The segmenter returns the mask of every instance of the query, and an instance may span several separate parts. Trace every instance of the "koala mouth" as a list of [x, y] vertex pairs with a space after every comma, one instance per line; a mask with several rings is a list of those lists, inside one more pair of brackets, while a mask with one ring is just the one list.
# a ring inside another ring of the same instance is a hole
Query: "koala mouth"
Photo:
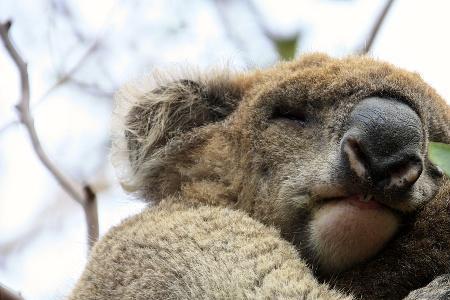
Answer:
[[388, 209], [393, 211], [393, 212], [398, 210], [385, 204], [379, 199], [374, 195], [369, 192], [365, 193], [348, 193], [344, 188], [339, 185], [335, 185], [325, 186], [321, 185], [313, 188], [310, 193], [310, 197], [314, 206], [320, 206], [328, 202], [337, 201], [346, 201], [350, 204], [361, 209]]
[[333, 201], [347, 201], [352, 205], [359, 208], [360, 209], [380, 209], [383, 207], [387, 207], [384, 205], [376, 200], [374, 196], [370, 194], [362, 195], [364, 194], [356, 194], [351, 196], [323, 199], [322, 202]]
[[380, 251], [383, 247], [396, 233], [400, 223], [398, 215], [390, 208], [383, 204], [370, 194], [357, 194], [349, 195], [342, 191], [338, 191], [337, 196], [331, 194], [316, 200], [308, 227], [308, 240], [309, 248], [322, 273], [335, 273], [340, 272], [358, 263], [365, 261]]

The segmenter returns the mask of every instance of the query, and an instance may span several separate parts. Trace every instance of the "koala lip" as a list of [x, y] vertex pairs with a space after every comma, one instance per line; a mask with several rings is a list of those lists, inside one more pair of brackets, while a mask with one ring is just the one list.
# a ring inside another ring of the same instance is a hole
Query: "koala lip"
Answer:
[[378, 202], [377, 202], [373, 196], [369, 194], [367, 195], [358, 194], [343, 198], [339, 199], [342, 201], [347, 201], [351, 204], [361, 209], [379, 209], [383, 206]]
[[373, 196], [369, 195], [365, 196], [362, 194], [355, 194], [351, 195], [342, 197], [334, 197], [322, 199], [320, 201], [321, 204], [331, 201], [344, 201], [360, 209], [380, 209], [384, 207], [387, 208], [386, 206], [376, 200]]
[[392, 209], [384, 204], [377, 200], [373, 195], [369, 194], [356, 193], [356, 194], [349, 193], [343, 186], [339, 185], [332, 184], [330, 185], [320, 185], [314, 186], [311, 190], [311, 198], [314, 203], [322, 204], [329, 201], [347, 201], [351, 204], [359, 208], [364, 209], [380, 209], [381, 207]]
[[310, 195], [311, 199], [315, 202], [320, 202], [333, 199], [341, 198], [349, 196], [348, 192], [345, 190], [343, 186], [335, 184], [319, 184], [321, 185], [316, 185], [311, 188]]

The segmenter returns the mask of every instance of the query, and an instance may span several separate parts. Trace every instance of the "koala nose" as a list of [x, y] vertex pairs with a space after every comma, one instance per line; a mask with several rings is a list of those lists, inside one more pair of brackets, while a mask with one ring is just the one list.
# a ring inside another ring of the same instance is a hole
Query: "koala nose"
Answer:
[[355, 106], [350, 115], [350, 127], [341, 140], [341, 155], [349, 172], [361, 182], [368, 184], [377, 189], [384, 192], [389, 191], [393, 192], [402, 191], [412, 186], [420, 176], [423, 168], [423, 161], [421, 153], [423, 142], [423, 137], [421, 121], [418, 115], [407, 105], [396, 100], [374, 97], [365, 99]]

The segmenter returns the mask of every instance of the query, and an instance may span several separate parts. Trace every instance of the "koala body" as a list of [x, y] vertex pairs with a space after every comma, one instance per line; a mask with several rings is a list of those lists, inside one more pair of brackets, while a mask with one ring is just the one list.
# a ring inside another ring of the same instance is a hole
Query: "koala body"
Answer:
[[218, 207], [195, 207], [163, 202], [156, 208], [147, 209], [142, 213], [127, 220], [121, 225], [109, 232], [94, 249], [87, 267], [73, 294], [70, 299], [230, 299], [297, 299], [302, 297], [309, 299], [351, 300], [351, 298], [331, 289], [325, 284], [319, 284], [304, 261], [300, 260], [294, 247], [282, 238], [275, 229], [263, 225], [242, 212]]
[[[231, 298], [345, 298], [338, 290], [367, 298], [402, 298], [410, 291], [423, 286], [439, 275], [450, 272], [449, 185], [440, 172], [426, 157], [428, 141], [450, 143], [450, 111], [444, 101], [416, 75], [366, 57], [352, 57], [338, 60], [317, 53], [269, 69], [240, 74], [219, 73], [168, 82], [153, 86], [146, 84], [125, 87], [118, 95], [120, 125], [116, 131], [113, 157], [125, 188], [136, 193], [142, 199], [155, 202], [159, 206], [131, 219], [112, 231], [96, 246], [86, 270], [73, 295], [73, 299], [116, 297], [143, 298]], [[313, 275], [336, 286], [335, 290], [315, 280]]]

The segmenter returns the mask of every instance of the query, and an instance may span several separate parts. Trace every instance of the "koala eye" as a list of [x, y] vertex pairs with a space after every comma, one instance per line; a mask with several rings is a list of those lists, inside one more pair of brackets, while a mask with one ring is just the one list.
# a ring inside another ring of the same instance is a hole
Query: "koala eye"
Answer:
[[277, 107], [276, 107], [273, 112], [271, 119], [274, 120], [283, 120], [296, 123], [299, 125], [303, 126], [306, 122], [307, 120], [305, 115], [303, 111], [297, 108]]

